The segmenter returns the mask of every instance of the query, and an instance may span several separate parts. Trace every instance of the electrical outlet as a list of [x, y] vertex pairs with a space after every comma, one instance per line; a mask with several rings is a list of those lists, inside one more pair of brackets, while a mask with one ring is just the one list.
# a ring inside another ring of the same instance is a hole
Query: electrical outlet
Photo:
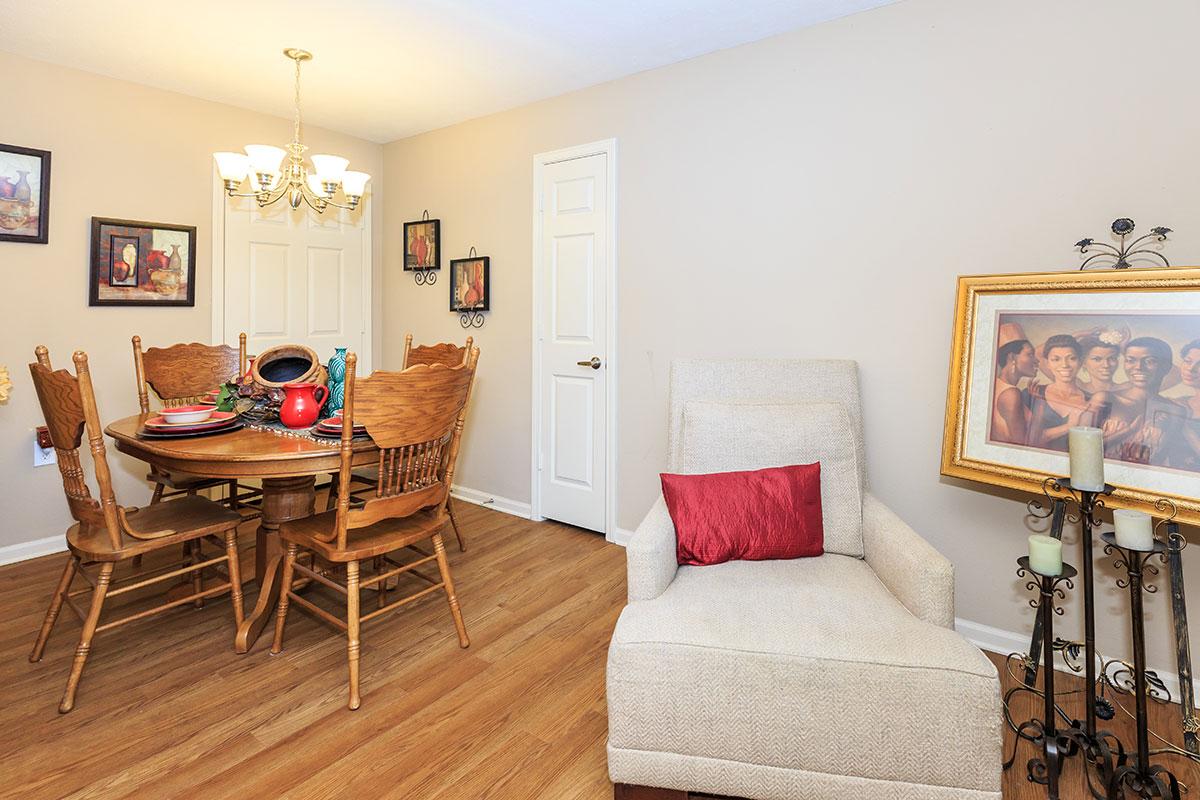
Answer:
[[53, 447], [44, 448], [39, 445], [38, 437], [35, 432], [32, 443], [33, 449], [33, 467], [52, 465], [57, 463], [57, 457], [56, 452]]

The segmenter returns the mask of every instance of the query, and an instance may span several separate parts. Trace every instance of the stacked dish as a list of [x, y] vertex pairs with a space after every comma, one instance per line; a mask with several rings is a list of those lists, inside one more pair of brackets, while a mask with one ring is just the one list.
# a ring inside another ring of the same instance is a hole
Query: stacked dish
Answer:
[[221, 412], [208, 405], [198, 405], [164, 410], [158, 415], [147, 418], [138, 434], [140, 438], [163, 439], [194, 437], [226, 432], [242, 428], [243, 424], [234, 412]]
[[[332, 416], [317, 423], [311, 430], [312, 435], [317, 438], [334, 439], [340, 439], [342, 434], [343, 417], [339, 410]], [[365, 425], [355, 424], [352, 429], [354, 438], [365, 437], [367, 433]]]

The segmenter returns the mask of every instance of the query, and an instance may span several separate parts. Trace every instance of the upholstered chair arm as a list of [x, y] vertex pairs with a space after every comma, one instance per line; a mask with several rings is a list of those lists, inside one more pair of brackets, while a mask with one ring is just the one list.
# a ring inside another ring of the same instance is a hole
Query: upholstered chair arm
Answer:
[[664, 499], [661, 495], [636, 530], [626, 546], [627, 566], [628, 601], [650, 600], [662, 594], [674, 579], [678, 567], [675, 530]]
[[863, 542], [866, 561], [889, 591], [912, 613], [920, 619], [945, 628], [954, 629], [954, 582], [953, 565], [878, 499], [867, 492], [863, 505]]

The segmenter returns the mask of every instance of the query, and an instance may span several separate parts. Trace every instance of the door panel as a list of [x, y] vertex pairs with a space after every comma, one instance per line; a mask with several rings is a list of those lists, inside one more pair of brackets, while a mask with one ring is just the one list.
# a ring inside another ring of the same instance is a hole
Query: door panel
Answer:
[[[542, 415], [538, 480], [541, 513], [546, 517], [604, 532], [607, 497], [607, 351], [608, 243], [607, 155], [601, 154], [545, 165], [542, 172], [541, 242], [542, 277], [538, 327]], [[591, 367], [592, 359], [598, 359], [599, 369]]]
[[279, 344], [301, 344], [312, 348], [324, 362], [332, 355], [335, 347], [347, 347], [359, 354], [359, 373], [369, 374], [371, 367], [364, 349], [367, 342], [363, 272], [369, 257], [369, 243], [365, 241], [365, 204], [355, 213], [330, 209], [321, 217], [306, 208], [293, 210], [283, 202], [260, 210], [252, 200], [242, 199], [225, 204], [224, 247], [224, 342], [236, 342], [239, 332], [247, 332], [249, 352], [253, 354]]

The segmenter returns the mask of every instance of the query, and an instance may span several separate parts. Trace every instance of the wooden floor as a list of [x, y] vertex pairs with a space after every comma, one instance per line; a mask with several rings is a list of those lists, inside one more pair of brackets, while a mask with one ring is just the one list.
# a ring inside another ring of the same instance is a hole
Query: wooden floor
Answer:
[[[472, 646], [461, 651], [444, 599], [434, 595], [363, 627], [363, 708], [347, 712], [344, 636], [306, 614], [292, 611], [283, 655], [271, 657], [264, 637], [247, 656], [234, 655], [229, 601], [209, 602], [205, 609], [182, 609], [98, 636], [72, 713], [56, 713], [79, 627], [65, 612], [40, 664], [29, 664], [27, 655], [64, 557], [55, 555], [0, 569], [0, 797], [29, 798], [379, 798], [607, 800], [612, 797], [605, 757], [604, 665], [608, 639], [625, 599], [624, 551], [594, 534], [551, 523], [536, 524], [464, 503], [457, 504], [469, 551], [447, 546]], [[1006, 779], [1006, 799], [1045, 797], [1015, 768]], [[1067, 786], [1079, 787], [1076, 763], [1066, 775]], [[1075, 787], [1063, 800], [1085, 796]], [[242, 560], [251, 569], [252, 551]], [[1188, 783], [1200, 785], [1194, 770]]]

